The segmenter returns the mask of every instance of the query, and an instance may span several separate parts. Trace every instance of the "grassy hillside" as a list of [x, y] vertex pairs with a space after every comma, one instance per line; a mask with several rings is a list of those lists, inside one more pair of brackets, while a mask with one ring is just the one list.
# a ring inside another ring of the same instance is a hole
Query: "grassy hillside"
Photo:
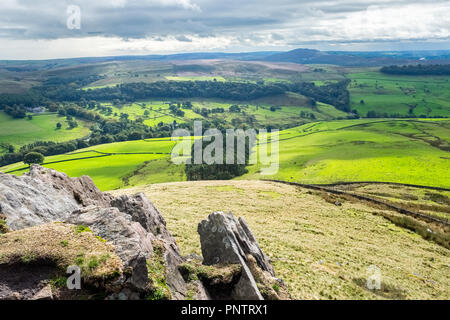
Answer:
[[[217, 119], [224, 121], [231, 127], [233, 119], [238, 119], [238, 123], [250, 125], [248, 116], [254, 117], [254, 121], [253, 125], [257, 127], [266, 127], [270, 126], [275, 127], [291, 126], [311, 121], [310, 114], [314, 114], [315, 119], [320, 120], [329, 120], [341, 117], [346, 117], [347, 114], [327, 104], [319, 103], [314, 108], [309, 105], [308, 99], [298, 94], [292, 93], [258, 100], [250, 102], [223, 101], [219, 100], [199, 99], [192, 99], [193, 109], [198, 108], [211, 110], [217, 108], [223, 108], [225, 113], [211, 113], [206, 117], [197, 113], [190, 109], [182, 109], [185, 114], [182, 117], [171, 114], [169, 106], [172, 101], [175, 105], [178, 101], [169, 99], [165, 101], [159, 100], [155, 100], [141, 101], [120, 106], [115, 106], [111, 103], [102, 103], [100, 108], [94, 110], [107, 118], [119, 118], [122, 113], [128, 114], [130, 119], [134, 120], [138, 118], [142, 118], [144, 123], [149, 126], [156, 126], [161, 122], [165, 124], [171, 124], [175, 121], [181, 123], [192, 121], [194, 119], [206, 119], [210, 120]], [[242, 112], [238, 113], [233, 113], [229, 112], [229, 107], [236, 104], [240, 106]], [[301, 116], [302, 112], [306, 113], [309, 117]], [[271, 111], [272, 106], [275, 106], [277, 110]]]
[[[34, 114], [32, 120], [24, 119], [15, 119], [5, 113], [0, 111], [0, 142], [7, 142], [17, 147], [31, 143], [35, 141], [50, 141], [59, 142], [66, 141], [83, 137], [89, 134], [89, 124], [83, 121], [77, 119], [79, 126], [71, 130], [64, 118], [54, 114]], [[62, 129], [56, 129], [56, 125], [59, 121], [62, 125]]]
[[[450, 77], [442, 76], [396, 76], [388, 75], [377, 72], [371, 72], [364, 71], [346, 75], [353, 81], [349, 86], [349, 90], [351, 95], [351, 110], [356, 109], [360, 114], [365, 116], [370, 109], [380, 114], [387, 113], [388, 115], [395, 114], [407, 115], [412, 114], [419, 116], [423, 115], [428, 117], [439, 116], [450, 116]], [[364, 101], [363, 105], [360, 100]]]
[[396, 182], [434, 186], [450, 187], [450, 180], [448, 173], [450, 121], [385, 120], [348, 120], [344, 121], [319, 122], [280, 132], [280, 171], [274, 176], [262, 176], [260, 173], [261, 165], [250, 166], [248, 174], [244, 175], [241, 179], [258, 179], [265, 178], [276, 179], [306, 183], [329, 183], [343, 181], [373, 181]]
[[[159, 168], [157, 172], [147, 175], [145, 180], [140, 183], [153, 183], [184, 180], [184, 174], [183, 167], [170, 167], [165, 170], [161, 168], [161, 159], [165, 159], [162, 163], [167, 163], [174, 142], [167, 139], [155, 139], [106, 144], [80, 150], [76, 152], [62, 155], [47, 157], [45, 162], [46, 166], [65, 173], [73, 177], [78, 177], [84, 175], [90, 176], [101, 190], [108, 190], [120, 188], [129, 185], [128, 179], [132, 178], [140, 173], [140, 169], [150, 165], [153, 168]], [[2, 168], [3, 171], [18, 170], [13, 173], [19, 175], [28, 170], [26, 166], [22, 163], [18, 163]], [[139, 181], [132, 180], [138, 184]]]
[[[193, 182], [161, 184], [116, 191], [113, 194], [130, 194], [143, 191], [162, 213], [183, 254], [201, 253], [197, 225], [213, 211], [232, 211], [235, 215], [244, 217], [255, 235], [263, 251], [270, 256], [277, 275], [284, 279], [295, 299], [449, 299], [450, 280], [448, 273], [450, 262], [449, 250], [426, 240], [413, 232], [397, 226], [380, 216], [380, 214], [393, 215], [397, 214], [355, 202], [342, 200], [342, 207], [328, 202], [318, 194], [302, 188], [260, 181], [204, 181]], [[374, 264], [381, 269], [382, 289], [374, 292], [366, 290], [367, 268]]]
[[[281, 131], [279, 136], [280, 166], [279, 172], [273, 176], [265, 176], [260, 174], [261, 165], [248, 166], [249, 173], [238, 179], [276, 179], [306, 183], [332, 183], [346, 181], [372, 181], [395, 182], [444, 187], [450, 187], [450, 178], [448, 174], [450, 124], [449, 120], [432, 120], [428, 121], [408, 120], [348, 120], [310, 123], [296, 128]], [[90, 175], [101, 190], [106, 190], [146, 184], [186, 180], [183, 165], [174, 165], [170, 160], [170, 153], [175, 143], [166, 138], [115, 143], [92, 147], [79, 152], [63, 155], [47, 157], [44, 165], [64, 172], [71, 176]], [[13, 174], [20, 174], [27, 170], [21, 162], [0, 169], [5, 172], [16, 170]]]

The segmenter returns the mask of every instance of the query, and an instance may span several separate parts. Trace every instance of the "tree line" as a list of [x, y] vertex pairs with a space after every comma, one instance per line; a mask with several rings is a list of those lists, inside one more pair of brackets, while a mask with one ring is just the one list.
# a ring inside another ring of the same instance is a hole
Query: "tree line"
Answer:
[[386, 74], [401, 75], [414, 75], [412, 76], [419, 75], [450, 75], [450, 64], [443, 65], [439, 64], [425, 65], [419, 64], [417, 65], [407, 65], [399, 66], [393, 65], [384, 67], [380, 69], [381, 72]]
[[[16, 117], [25, 117], [27, 108], [42, 107], [66, 117], [75, 127], [76, 121], [70, 117], [74, 117], [94, 122], [90, 128], [91, 133], [88, 138], [59, 143], [48, 141], [40, 141], [24, 146], [17, 151], [8, 148], [8, 152], [0, 157], [0, 166], [8, 165], [12, 163], [23, 161], [25, 155], [31, 152], [38, 152], [45, 156], [67, 153], [79, 149], [106, 143], [150, 138], [169, 137], [175, 128], [183, 128], [191, 130], [192, 125], [188, 123], [176, 123], [168, 124], [160, 123], [154, 127], [149, 127], [143, 124], [143, 119], [129, 120], [127, 114], [122, 114], [119, 119], [111, 119], [105, 118], [93, 110], [100, 105], [95, 101], [109, 101], [118, 104], [151, 98], [217, 98], [232, 100], [251, 100], [269, 96], [281, 94], [288, 91], [300, 93], [311, 98], [313, 105], [318, 101], [334, 105], [339, 109], [349, 111], [349, 94], [346, 88], [349, 82], [345, 81], [323, 86], [316, 86], [312, 83], [279, 83], [267, 85], [260, 83], [202, 81], [138, 83], [125, 84], [93, 90], [80, 90], [76, 88], [86, 81], [82, 81], [76, 85], [66, 85], [67, 81], [60, 83], [54, 79], [46, 82], [44, 86], [31, 89], [25, 94], [0, 94], [0, 109]], [[192, 103], [187, 102], [171, 106], [170, 112], [177, 116], [184, 116], [184, 109], [192, 109]], [[213, 119], [204, 122], [204, 128], [215, 127], [221, 130], [226, 128], [225, 123], [219, 119]], [[221, 113], [225, 111], [221, 108], [217, 108], [213, 110], [194, 110], [198, 114]], [[239, 113], [242, 109], [237, 105], [232, 105], [230, 112]], [[255, 121], [254, 117], [248, 116], [248, 123], [252, 126]], [[245, 125], [237, 123], [232, 124], [247, 129]]]
[[47, 87], [39, 89], [45, 97], [51, 100], [58, 101], [67, 101], [78, 102], [83, 100], [88, 101], [115, 101], [123, 104], [153, 98], [172, 98], [177, 99], [200, 98], [217, 98], [226, 100], [243, 101], [248, 101], [271, 96], [282, 94], [289, 91], [302, 94], [315, 100], [332, 105], [341, 110], [349, 112], [349, 93], [347, 89], [350, 80], [344, 80], [339, 82], [329, 84], [322, 86], [317, 86], [313, 83], [309, 82], [264, 84], [260, 83], [203, 81], [163, 81], [148, 83], [143, 82], [122, 84], [112, 87], [108, 87], [91, 90], [81, 90], [71, 87]]

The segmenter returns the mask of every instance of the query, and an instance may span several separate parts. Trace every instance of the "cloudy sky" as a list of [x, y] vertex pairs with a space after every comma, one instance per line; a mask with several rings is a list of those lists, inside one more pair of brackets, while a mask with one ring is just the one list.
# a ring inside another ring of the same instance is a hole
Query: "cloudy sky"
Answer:
[[[268, 50], [286, 50], [303, 47], [325, 50], [397, 50], [450, 49], [450, 2], [445, 0], [237, 0], [15, 0], [0, 0], [0, 59], [38, 59], [95, 56], [155, 54], [208, 51], [234, 52]], [[81, 11], [78, 17], [77, 7]]]

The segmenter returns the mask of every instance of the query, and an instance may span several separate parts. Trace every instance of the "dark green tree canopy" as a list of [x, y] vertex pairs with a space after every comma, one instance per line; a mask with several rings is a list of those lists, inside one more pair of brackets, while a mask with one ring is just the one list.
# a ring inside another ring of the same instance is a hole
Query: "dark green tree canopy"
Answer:
[[30, 165], [33, 164], [39, 164], [43, 163], [45, 158], [43, 154], [36, 152], [30, 152], [25, 155], [24, 158], [23, 162], [26, 164]]

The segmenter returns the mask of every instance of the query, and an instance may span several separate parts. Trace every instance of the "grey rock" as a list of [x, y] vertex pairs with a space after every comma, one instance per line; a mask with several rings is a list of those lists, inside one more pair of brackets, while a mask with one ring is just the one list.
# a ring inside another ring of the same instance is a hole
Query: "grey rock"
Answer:
[[273, 268], [268, 259], [261, 250], [256, 240], [244, 219], [237, 220], [232, 213], [226, 214], [222, 212], [215, 212], [210, 214], [207, 220], [203, 220], [198, 226], [203, 256], [205, 265], [224, 264], [240, 264], [243, 266], [241, 277], [233, 289], [231, 296], [232, 299], [243, 300], [264, 300], [258, 288], [255, 280], [247, 264], [247, 255], [253, 256], [261, 269], [274, 276]]
[[246, 255], [251, 254], [256, 260], [261, 269], [268, 272], [273, 276], [275, 276], [273, 268], [267, 256], [261, 250], [254, 236], [250, 230], [246, 222], [243, 218], [236, 219], [232, 213], [226, 214], [222, 212], [215, 212], [210, 215], [207, 220], [203, 220], [198, 227], [202, 249], [204, 264], [209, 265], [220, 263], [239, 263], [239, 258], [246, 260]]
[[211, 296], [210, 295], [204, 286], [201, 281], [197, 280], [195, 281], [193, 281], [193, 285], [195, 288], [195, 292], [194, 300], [211, 300]]
[[51, 285], [50, 284], [46, 286], [45, 286], [32, 297], [31, 300], [53, 300], [53, 297]]
[[147, 266], [146, 261], [151, 258], [153, 251], [152, 240], [156, 238], [151, 234], [145, 231], [139, 223], [131, 221], [131, 217], [122, 213], [116, 208], [102, 208], [91, 206], [73, 212], [66, 221], [72, 224], [88, 226], [95, 234], [112, 243], [118, 256], [124, 263], [124, 268], [131, 268], [132, 272], [130, 278], [126, 280], [126, 284], [141, 292], [145, 292], [148, 283]]
[[167, 229], [165, 220], [155, 206], [146, 198], [144, 194], [140, 193], [132, 196], [124, 195], [112, 200], [111, 205], [119, 209], [120, 211], [129, 215], [132, 221], [139, 223], [145, 230], [153, 236], [153, 239], [163, 240], [167, 272], [167, 283], [172, 292], [172, 295], [177, 299], [183, 299], [186, 291], [185, 287], [185, 283], [181, 275], [178, 270], [177, 266], [184, 262], [175, 240], [171, 234]]
[[[124, 266], [125, 271], [121, 277], [108, 285], [109, 299], [125, 299], [132, 300], [142, 298], [150, 292], [147, 263], [154, 255], [154, 240], [164, 246], [163, 255], [166, 268], [166, 281], [173, 299], [186, 299], [187, 285], [177, 267], [185, 261], [182, 256], [174, 238], [167, 229], [165, 220], [155, 206], [142, 194], [114, 198], [110, 195], [100, 191], [89, 177], [71, 178], [62, 173], [33, 164], [29, 172], [19, 177], [0, 173], [0, 214], [6, 218], [6, 224], [10, 230], [16, 230], [57, 221], [88, 226], [94, 234], [111, 243]], [[212, 213], [207, 220], [201, 222], [198, 229], [201, 240], [204, 264], [241, 264], [243, 268], [240, 276], [232, 289], [231, 299], [263, 299], [251, 270], [247, 264], [248, 259], [254, 258], [258, 267], [273, 276], [275, 274], [268, 258], [263, 253], [244, 219], [236, 220], [232, 214]], [[20, 292], [20, 297], [27, 299], [35, 298], [46, 299], [51, 297], [51, 293], [44, 287], [37, 287], [37, 280], [50, 278], [41, 272], [31, 284], [24, 283], [16, 290], [16, 282], [10, 278], [19, 279], [20, 274], [16, 274], [16, 278], [11, 275], [0, 281], [0, 287], [4, 287], [5, 296], [10, 296], [15, 292]], [[196, 299], [211, 299], [202, 282], [198, 281], [193, 284], [196, 288]], [[196, 261], [203, 258], [195, 256]]]
[[164, 255], [167, 272], [167, 284], [171, 291], [173, 299], [184, 299], [186, 292], [186, 284], [178, 270], [178, 265], [184, 262], [175, 240], [167, 229], [165, 221], [158, 210], [141, 194], [130, 196], [124, 196], [114, 199], [111, 195], [101, 192], [89, 177], [71, 178], [62, 173], [33, 164], [29, 172], [19, 177], [0, 173], [0, 213], [6, 217], [6, 224], [12, 231], [56, 221], [62, 221], [74, 224], [89, 226], [95, 235], [99, 236], [113, 244], [117, 254], [131, 273], [123, 276], [116, 286], [132, 292], [126, 295], [134, 298], [145, 293], [148, 283], [147, 260], [152, 258], [153, 254], [152, 240], [161, 240], [165, 248]]
[[94, 204], [100, 206], [107, 206], [111, 200], [111, 196], [103, 193], [96, 188], [92, 180], [88, 177], [84, 177], [73, 179], [64, 174], [54, 170], [46, 169], [38, 165], [34, 165], [30, 167], [30, 172], [23, 175], [21, 177], [0, 173], [0, 212], [7, 217], [6, 223], [10, 230], [17, 230], [54, 221], [63, 221], [75, 210], [81, 207]]

